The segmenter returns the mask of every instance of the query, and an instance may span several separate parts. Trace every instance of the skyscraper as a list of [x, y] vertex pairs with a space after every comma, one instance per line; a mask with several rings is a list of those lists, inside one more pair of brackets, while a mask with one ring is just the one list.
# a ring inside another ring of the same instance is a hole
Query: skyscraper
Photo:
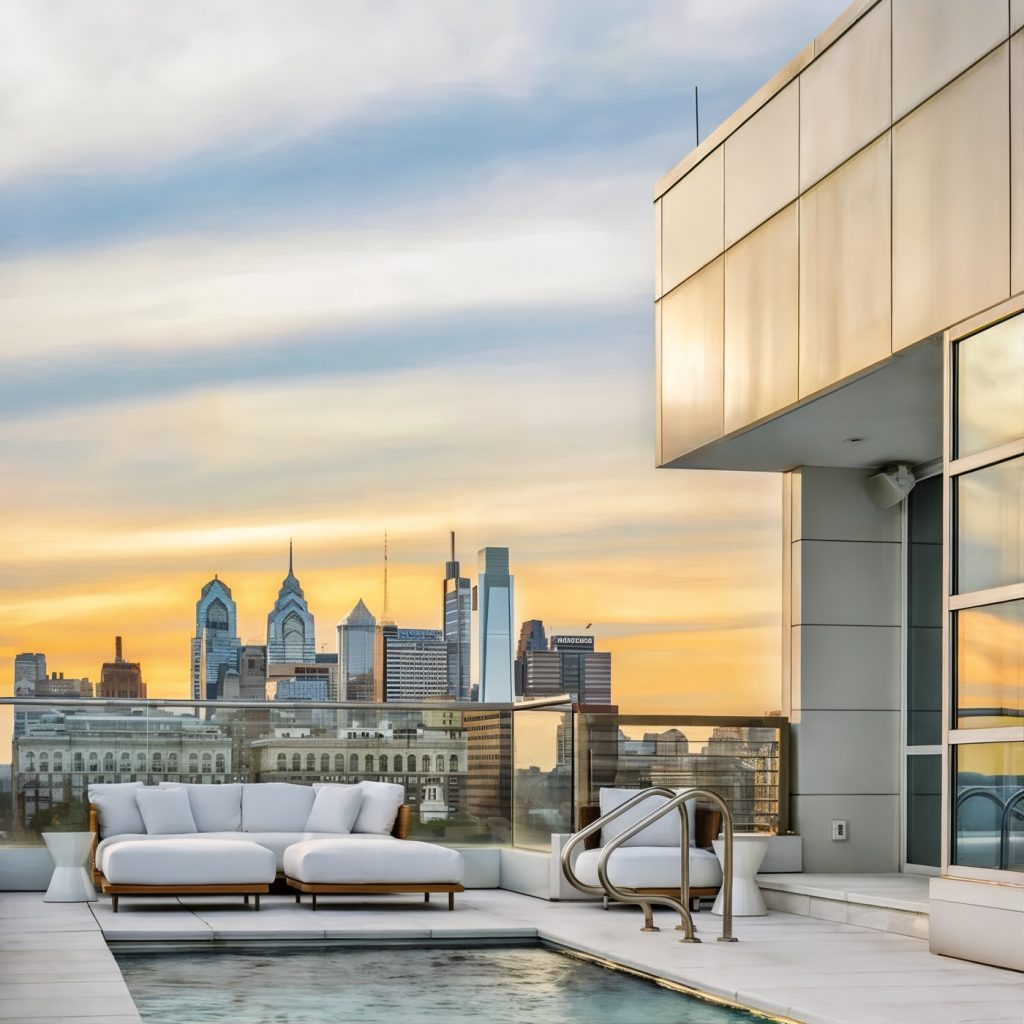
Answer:
[[142, 681], [141, 664], [129, 662], [123, 658], [122, 638], [118, 635], [115, 639], [115, 661], [102, 664], [100, 682], [97, 696], [101, 698], [117, 698], [140, 699], [146, 697], [146, 684]]
[[547, 651], [547, 640], [543, 622], [539, 620], [527, 620], [522, 623], [516, 651], [514, 686], [515, 697], [522, 697], [524, 693], [524, 687], [526, 667], [526, 655], [532, 651]]
[[479, 698], [480, 702], [511, 703], [513, 698], [513, 648], [512, 644], [514, 600], [513, 589], [514, 579], [509, 572], [509, 548], [485, 547], [478, 554], [479, 574], [474, 603], [478, 612], [479, 662]]
[[216, 576], [202, 587], [200, 598], [196, 605], [195, 632], [191, 642], [191, 694], [193, 699], [216, 699], [220, 696], [218, 680], [223, 674], [222, 668], [237, 670], [240, 641], [237, 635], [237, 610], [229, 588]]
[[550, 650], [538, 649], [526, 651], [524, 655], [523, 694], [524, 699], [532, 699], [569, 694], [575, 703], [595, 705], [609, 705], [611, 701], [611, 653], [594, 650], [594, 638], [589, 635], [560, 635], [551, 637]]
[[361, 598], [348, 616], [337, 625], [338, 641], [339, 681], [340, 696], [343, 701], [358, 701], [373, 702], [375, 698], [374, 677], [374, 641], [376, 620]]
[[238, 666], [240, 699], [266, 701], [267, 663], [267, 648], [262, 645], [245, 645], [240, 648], [238, 656]]
[[441, 630], [398, 629], [396, 633], [385, 637], [385, 693], [387, 702], [417, 701], [427, 699], [442, 699], [448, 696], [447, 644]]
[[46, 657], [44, 653], [20, 653], [15, 656], [14, 675], [14, 696], [32, 696], [35, 692], [37, 682], [47, 678]]
[[471, 585], [469, 579], [460, 576], [460, 564], [455, 557], [455, 534], [451, 532], [451, 558], [446, 564], [443, 592], [443, 630], [447, 648], [448, 693], [453, 700], [469, 700], [471, 656]]
[[315, 647], [314, 618], [308, 608], [302, 588], [293, 571], [293, 551], [291, 541], [289, 547], [289, 569], [267, 621], [267, 642], [268, 664], [292, 663], [315, 663]]

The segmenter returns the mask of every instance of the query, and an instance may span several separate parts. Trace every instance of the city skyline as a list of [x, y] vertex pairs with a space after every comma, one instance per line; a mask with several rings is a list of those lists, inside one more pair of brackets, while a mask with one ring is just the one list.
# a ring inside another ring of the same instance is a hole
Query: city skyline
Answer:
[[[692, 88], [699, 81], [703, 133], [746, 99], [841, 9], [841, 0], [811, 6], [791, 0], [735, 18], [709, 6], [655, 5], [642, 16], [615, 4], [539, 9], [454, 7], [437, 23], [413, 6], [404, 12], [416, 49], [407, 55], [370, 14], [341, 6], [313, 19], [232, 13], [210, 22], [169, 8], [153, 21], [139, 11], [82, 9], [55, 34], [25, 18], [10, 27], [11, 45], [28, 56], [8, 85], [11, 126], [0, 162], [0, 298], [11, 343], [0, 352], [0, 471], [5, 479], [5, 559], [0, 571], [0, 662], [39, 649], [68, 674], [94, 674], [116, 632], [143, 658], [153, 695], [184, 695], [183, 640], [192, 635], [196, 582], [219, 573], [244, 600], [239, 639], [260, 642], [280, 577], [280, 550], [290, 536], [302, 552], [302, 585], [330, 627], [361, 596], [379, 609], [379, 536], [386, 525], [394, 539], [390, 573], [407, 622], [436, 623], [438, 540], [454, 527], [466, 553], [498, 540], [514, 549], [520, 610], [565, 629], [594, 620], [615, 656], [617, 700], [639, 710], [719, 708], [753, 712], [778, 705], [780, 481], [771, 475], [657, 474], [652, 467], [652, 184], [693, 140]], [[182, 60], [182, 54], [235, 52], [241, 38], [262, 58], [253, 65]], [[468, 62], [455, 40], [487, 40]]]

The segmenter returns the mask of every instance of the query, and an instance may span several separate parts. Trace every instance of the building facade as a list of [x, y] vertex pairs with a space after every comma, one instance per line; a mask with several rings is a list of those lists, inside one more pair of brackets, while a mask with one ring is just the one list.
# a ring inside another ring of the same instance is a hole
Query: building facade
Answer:
[[146, 695], [146, 686], [142, 678], [141, 664], [124, 660], [122, 639], [119, 635], [115, 640], [115, 661], [102, 664], [97, 696], [101, 698], [144, 699]]
[[[934, 950], [1024, 970], [1024, 836], [1017, 825], [1024, 797], [1024, 260], [1024, 8], [1004, 0], [864, 0], [855, 4], [665, 177], [655, 189], [656, 269], [657, 463], [672, 468], [769, 471], [782, 473], [784, 698], [794, 734], [793, 827], [802, 834], [806, 870], [819, 871], [915, 871], [932, 875], [930, 936]], [[837, 842], [832, 821], [848, 824]]]
[[191, 642], [191, 692], [193, 699], [218, 699], [218, 680], [224, 668], [237, 669], [240, 641], [237, 635], [237, 609], [229, 588], [216, 576], [202, 587], [200, 598], [196, 605], [195, 632]]
[[47, 678], [47, 672], [46, 657], [44, 653], [35, 653], [28, 652], [15, 655], [14, 672], [14, 696], [34, 696], [36, 682]]
[[269, 664], [278, 664], [292, 662], [314, 663], [316, 651], [314, 618], [309, 609], [301, 586], [293, 571], [293, 551], [291, 543], [289, 549], [289, 569], [267, 621], [267, 655]]
[[478, 618], [479, 681], [479, 701], [493, 703], [509, 703], [513, 700], [514, 682], [513, 645], [514, 579], [509, 570], [509, 548], [485, 547], [478, 554], [478, 583], [474, 591], [474, 604]]
[[455, 557], [455, 533], [451, 532], [451, 559], [446, 563], [443, 587], [443, 625], [444, 637], [448, 647], [448, 695], [452, 700], [468, 701], [470, 696], [472, 607], [472, 596], [470, 580], [460, 575], [460, 564]]
[[239, 698], [243, 700], [264, 701], [267, 696], [267, 648], [263, 645], [243, 645], [238, 651]]
[[[268, 696], [272, 695], [274, 700], [300, 699], [325, 701], [331, 699], [329, 695], [337, 692], [337, 663], [306, 664], [294, 663], [273, 664], [268, 666], [267, 685]], [[293, 692], [307, 696], [285, 697], [279, 694]], [[315, 693], [323, 696], [310, 696]]]
[[385, 699], [389, 702], [415, 702], [427, 699], [446, 699], [448, 695], [448, 645], [441, 630], [398, 629], [394, 635], [385, 637]]
[[529, 651], [547, 651], [547, 639], [543, 622], [539, 620], [527, 620], [522, 623], [516, 650], [514, 685], [514, 694], [517, 699], [524, 696], [526, 672], [526, 659]]
[[338, 686], [341, 701], [375, 701], [374, 670], [374, 641], [376, 629], [376, 619], [360, 598], [347, 617], [338, 624]]
[[528, 700], [567, 694], [573, 698], [574, 703], [605, 706], [611, 704], [611, 653], [594, 650], [594, 637], [562, 635], [551, 637], [551, 650], [529, 650], [525, 653], [523, 698]]

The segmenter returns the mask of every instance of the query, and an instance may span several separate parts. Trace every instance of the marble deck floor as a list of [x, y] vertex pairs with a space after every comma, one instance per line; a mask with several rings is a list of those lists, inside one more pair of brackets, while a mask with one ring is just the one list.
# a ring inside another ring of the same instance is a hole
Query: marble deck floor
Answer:
[[1024, 1024], [1024, 975], [934, 956], [921, 939], [835, 922], [774, 912], [763, 918], [736, 919], [736, 944], [716, 943], [721, 921], [704, 911], [696, 917], [703, 943], [696, 945], [680, 944], [671, 913], [658, 911], [659, 933], [641, 933], [642, 916], [637, 908], [615, 907], [606, 912], [593, 903], [553, 903], [501, 890], [476, 890], [458, 896], [456, 913], [448, 913], [443, 897], [429, 904], [391, 897], [369, 903], [355, 896], [324, 904], [316, 913], [286, 897], [266, 897], [258, 914], [229, 899], [124, 900], [116, 916], [108, 903], [47, 905], [34, 893], [0, 894], [0, 1021], [140, 1021], [108, 946], [218, 942], [248, 944], [300, 941], [366, 944], [395, 941], [471, 943], [484, 940], [520, 941], [540, 938], [761, 1011], [811, 1024]]

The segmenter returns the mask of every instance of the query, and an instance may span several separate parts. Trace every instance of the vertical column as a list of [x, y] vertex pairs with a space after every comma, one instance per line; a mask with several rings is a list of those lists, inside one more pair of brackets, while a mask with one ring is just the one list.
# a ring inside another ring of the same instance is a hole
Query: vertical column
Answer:
[[[789, 648], [786, 659], [786, 704], [792, 719], [791, 826], [802, 835], [805, 871], [895, 871], [899, 869], [899, 762], [901, 747], [901, 509], [879, 510], [867, 496], [865, 470], [804, 467], [787, 475], [785, 623]], [[845, 821], [846, 839], [834, 841], [832, 822]]]

